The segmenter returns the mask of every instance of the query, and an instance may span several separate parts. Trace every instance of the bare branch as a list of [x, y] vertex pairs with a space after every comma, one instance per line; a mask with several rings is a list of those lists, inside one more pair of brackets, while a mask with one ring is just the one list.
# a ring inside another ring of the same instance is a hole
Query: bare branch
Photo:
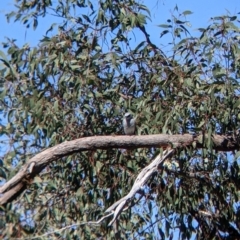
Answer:
[[[166, 148], [170, 146], [173, 147], [183, 147], [195, 145], [198, 149], [203, 147], [202, 141], [203, 137], [201, 136], [194, 136], [189, 134], [175, 135], [158, 134], [156, 135], [132, 136], [96, 136], [83, 138], [65, 142], [51, 148], [47, 149], [30, 159], [13, 178], [0, 187], [0, 203], [1, 205], [6, 203], [17, 196], [20, 192], [26, 188], [27, 184], [49, 164], [54, 161], [77, 152], [99, 149], [120, 148], [128, 149], [150, 147], [161, 147]], [[212, 136], [213, 148], [217, 150], [226, 151], [236, 150], [239, 149], [239, 143], [233, 138], [217, 135]]]
[[169, 149], [171, 150], [165, 150], [162, 155], [160, 154], [146, 167], [141, 171], [137, 177], [131, 190], [129, 193], [106, 210], [106, 212], [110, 212], [114, 211], [114, 216], [112, 220], [109, 224], [109, 226], [111, 226], [117, 218], [122, 211], [124, 207], [128, 204], [135, 195], [141, 188], [152, 175], [154, 173], [158, 170], [159, 165], [161, 164], [174, 153], [174, 149]]

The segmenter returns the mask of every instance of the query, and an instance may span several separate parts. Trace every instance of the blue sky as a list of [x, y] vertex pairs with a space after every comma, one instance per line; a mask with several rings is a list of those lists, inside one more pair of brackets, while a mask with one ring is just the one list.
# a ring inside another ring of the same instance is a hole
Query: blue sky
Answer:
[[[141, 1], [147, 5], [151, 13], [152, 22], [148, 22], [147, 30], [153, 43], [157, 45], [159, 43], [167, 45], [167, 38], [159, 38], [161, 30], [157, 25], [166, 23], [166, 20], [170, 18], [173, 12], [174, 7], [177, 5], [180, 12], [187, 10], [193, 11], [193, 14], [188, 16], [187, 19], [192, 25], [190, 29], [191, 33], [197, 32], [197, 28], [201, 27], [206, 28], [210, 23], [210, 18], [216, 16], [227, 14], [232, 15], [237, 15], [240, 11], [240, 0], [144, 0]], [[32, 28], [26, 29], [25, 26], [18, 22], [13, 22], [7, 23], [5, 15], [14, 9], [14, 0], [2, 0], [0, 6], [0, 21], [1, 25], [0, 38], [0, 42], [5, 41], [5, 37], [17, 39], [16, 45], [23, 46], [26, 42], [31, 46], [36, 46], [39, 40], [44, 36], [50, 25], [54, 22], [59, 22], [60, 18], [55, 18], [51, 16], [41, 20], [36, 30], [32, 30]], [[137, 39], [132, 40], [139, 43], [138, 33], [136, 33]], [[3, 154], [3, 148], [0, 148], [0, 158]], [[1, 43], [0, 45], [0, 50], [3, 50]], [[5, 125], [7, 123], [2, 121], [1, 123]], [[93, 2], [97, 2], [97, 0], [93, 0]], [[143, 41], [143, 36], [141, 36]]]
[[[171, 18], [175, 6], [177, 5], [180, 13], [186, 10], [192, 11], [193, 15], [188, 15], [187, 19], [191, 24], [189, 30], [193, 35], [198, 34], [197, 28], [206, 28], [210, 23], [211, 17], [219, 16], [224, 14], [235, 15], [240, 12], [240, 0], [192, 0], [138, 0], [147, 5], [151, 13], [152, 21], [149, 21], [147, 27], [147, 31], [150, 35], [151, 41], [158, 46], [167, 45], [169, 40], [166, 36], [160, 39], [160, 34], [163, 29], [159, 28], [157, 25], [166, 23], [167, 19]], [[52, 23], [62, 21], [62, 19], [51, 16], [47, 16], [46, 18], [40, 19], [37, 29], [35, 31], [31, 28], [27, 29], [24, 25], [19, 22], [15, 22], [12, 20], [8, 23], [5, 15], [13, 10], [14, 10], [14, 0], [2, 0], [0, 6], [0, 21], [1, 25], [0, 38], [0, 42], [4, 42], [6, 37], [13, 39], [17, 39], [16, 44], [20, 47], [27, 43], [32, 47], [37, 45], [39, 41], [46, 33]], [[132, 44], [137, 44], [144, 40], [144, 36], [140, 31], [136, 31], [135, 35], [132, 39]], [[0, 115], [0, 124], [7, 125], [6, 120]], [[0, 43], [0, 50], [6, 51], [2, 47]], [[97, 3], [98, 0], [92, 0], [93, 3]], [[0, 158], [2, 154], [0, 146]], [[162, 50], [165, 51], [164, 47]]]
[[[192, 26], [190, 30], [194, 31], [200, 27], [206, 27], [210, 24], [209, 20], [212, 17], [229, 13], [233, 15], [237, 14], [240, 10], [240, 4], [239, 0], [194, 0], [148, 0], [142, 1], [148, 6], [151, 13], [152, 18], [152, 22], [149, 22], [148, 25], [147, 30], [151, 37], [151, 39], [156, 45], [159, 40], [159, 37], [161, 29], [157, 25], [165, 23], [168, 18], [170, 18], [174, 8], [177, 4], [180, 13], [185, 10], [190, 10], [194, 13], [188, 16], [187, 20], [191, 22]], [[4, 15], [14, 9], [14, 0], [2, 0], [0, 6], [0, 19], [1, 25], [0, 38], [0, 42], [4, 42], [4, 37], [14, 38], [17, 39], [17, 43], [21, 46], [25, 43], [29, 43], [31, 47], [32, 46], [36, 46], [38, 42], [42, 37], [51, 24], [61, 20], [51, 16], [41, 20], [39, 23], [38, 27], [35, 31], [30, 28], [26, 29], [21, 23], [12, 21], [8, 24]], [[92, 0], [93, 2], [97, 2], [97, 0]], [[161, 42], [164, 42], [164, 38]], [[0, 50], [2, 47], [0, 44]]]
[[[160, 33], [163, 29], [159, 28], [157, 25], [166, 23], [167, 19], [171, 18], [175, 6], [177, 5], [180, 13], [186, 10], [192, 11], [193, 15], [188, 15], [187, 19], [191, 24], [189, 30], [193, 35], [198, 34], [197, 28], [201, 27], [206, 28], [210, 23], [211, 17], [219, 16], [224, 14], [235, 15], [240, 12], [240, 0], [175, 0], [138, 0], [147, 5], [151, 13], [152, 21], [149, 21], [147, 27], [147, 31], [150, 35], [151, 41], [158, 46], [167, 46], [170, 39], [165, 36], [160, 39]], [[31, 28], [27, 29], [24, 25], [19, 22], [15, 22], [12, 20], [8, 23], [5, 15], [13, 10], [14, 10], [14, 0], [2, 0], [0, 6], [0, 21], [1, 25], [0, 38], [0, 42], [4, 42], [6, 37], [13, 39], [17, 39], [16, 44], [20, 47], [27, 43], [32, 47], [37, 45], [39, 41], [46, 33], [52, 23], [57, 22], [61, 22], [62, 19], [50, 16], [39, 20], [38, 28], [35, 31]], [[135, 35], [132, 39], [132, 45], [137, 44], [144, 40], [144, 36], [140, 31], [136, 31]], [[0, 115], [0, 124], [6, 125], [7, 123], [5, 118]], [[3, 149], [0, 145], [0, 158], [3, 154]], [[0, 43], [0, 50], [6, 51], [2, 47]], [[97, 3], [98, 0], [92, 0], [93, 3]], [[166, 47], [161, 50], [165, 51]]]

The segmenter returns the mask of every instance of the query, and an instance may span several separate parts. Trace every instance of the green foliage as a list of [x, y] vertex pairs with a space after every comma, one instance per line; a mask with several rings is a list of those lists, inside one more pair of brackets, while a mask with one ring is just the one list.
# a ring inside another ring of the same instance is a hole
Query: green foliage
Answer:
[[[1, 177], [9, 179], [17, 170], [10, 166], [17, 162], [17, 169], [31, 157], [43, 149], [66, 141], [88, 136], [118, 134], [122, 134], [121, 119], [127, 109], [138, 115], [138, 134], [153, 134], [206, 133], [207, 138], [203, 139], [206, 149], [202, 151], [195, 149], [180, 149], [172, 168], [167, 166], [148, 183], [149, 194], [139, 200], [141, 195], [135, 197], [136, 206], [122, 214], [118, 219], [119, 229], [118, 235], [122, 238], [148, 238], [170, 236], [177, 227], [182, 238], [188, 238], [195, 232], [200, 238], [205, 239], [212, 234], [217, 235], [217, 228], [236, 236], [236, 232], [228, 222], [238, 223], [239, 211], [232, 206], [239, 201], [239, 168], [237, 157], [229, 164], [229, 155], [216, 152], [212, 149], [211, 134], [225, 134], [236, 131], [240, 126], [240, 110], [239, 89], [240, 67], [239, 25], [237, 16], [222, 16], [213, 18], [209, 27], [199, 29], [199, 36], [192, 36], [189, 29], [190, 23], [184, 18], [192, 12], [185, 11], [179, 15], [177, 6], [174, 11], [175, 15], [164, 24], [160, 24], [162, 41], [168, 35], [172, 36], [171, 51], [165, 56], [158, 46], [152, 43], [144, 27], [151, 14], [145, 6], [133, 1], [99, 1], [98, 5], [91, 1], [77, 0], [52, 2], [45, 1], [19, 1], [17, 10], [8, 14], [6, 18], [22, 22], [26, 27], [35, 29], [40, 21], [39, 17], [48, 17], [49, 12], [63, 19], [61, 24], [51, 23], [47, 32], [35, 48], [26, 44], [21, 48], [12, 40], [3, 43], [7, 53], [0, 52], [1, 64], [0, 109], [9, 123], [1, 129], [2, 134], [9, 138], [9, 150], [3, 158], [5, 163], [1, 167]], [[18, 199], [1, 210], [4, 224], [8, 226], [2, 230], [2, 237], [28, 237], [49, 233], [69, 225], [74, 227], [50, 235], [51, 238], [80, 239], [112, 238], [116, 236], [113, 229], [108, 227], [106, 222], [100, 226], [74, 225], [100, 219], [105, 209], [125, 195], [131, 188], [137, 173], [148, 164], [150, 157], [157, 153], [155, 149], [135, 149], [129, 154], [118, 149], [98, 150], [94, 151], [79, 153], [64, 158], [50, 165], [41, 173]], [[130, 45], [131, 34], [138, 30], [147, 40], [137, 43], [135, 48]], [[197, 221], [201, 228], [192, 226], [193, 219]], [[204, 216], [202, 212], [210, 212], [212, 216]], [[230, 196], [229, 203], [226, 196]], [[158, 215], [154, 223], [154, 216]]]

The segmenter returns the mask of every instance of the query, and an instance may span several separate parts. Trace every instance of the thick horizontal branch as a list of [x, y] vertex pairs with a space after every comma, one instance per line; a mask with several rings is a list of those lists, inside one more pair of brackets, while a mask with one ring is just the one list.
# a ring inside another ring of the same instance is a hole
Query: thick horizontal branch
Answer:
[[[6, 203], [21, 191], [27, 184], [25, 183], [32, 179], [44, 169], [51, 162], [63, 157], [78, 152], [90, 150], [116, 148], [122, 148], [126, 149], [131, 148], [156, 147], [181, 147], [190, 146], [195, 143], [196, 147], [200, 148], [204, 147], [202, 143], [204, 141], [202, 136], [194, 136], [189, 134], [175, 135], [158, 134], [156, 135], [126, 136], [96, 136], [83, 138], [65, 142], [51, 148], [47, 149], [30, 159], [13, 178], [0, 187], [0, 203], [1, 205]], [[213, 144], [213, 148], [222, 151], [227, 151], [239, 149], [239, 144], [234, 139], [218, 135], [212, 136]]]

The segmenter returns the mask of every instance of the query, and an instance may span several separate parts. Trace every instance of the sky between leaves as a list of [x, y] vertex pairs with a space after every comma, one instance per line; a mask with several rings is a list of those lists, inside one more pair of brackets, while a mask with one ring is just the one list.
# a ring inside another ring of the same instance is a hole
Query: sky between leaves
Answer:
[[[194, 13], [188, 16], [187, 20], [191, 23], [190, 27], [191, 33], [197, 32], [196, 29], [200, 27], [206, 28], [210, 23], [210, 18], [213, 17], [226, 14], [233, 15], [240, 13], [240, 4], [239, 0], [193, 0], [142, 0], [143, 4], [147, 6], [151, 13], [152, 23], [149, 20], [146, 31], [150, 34], [150, 38], [154, 44], [158, 45], [159, 44], [168, 45], [168, 40], [165, 36], [160, 40], [160, 35], [161, 29], [157, 25], [166, 23], [167, 19], [171, 18], [174, 8], [177, 4], [180, 13], [188, 9]], [[0, 6], [0, 21], [1, 25], [0, 38], [0, 42], [4, 42], [6, 37], [17, 40], [16, 44], [21, 46], [27, 43], [31, 46], [36, 46], [41, 38], [43, 37], [50, 26], [54, 22], [61, 22], [61, 19], [51, 16], [41, 19], [36, 30], [32, 30], [31, 28], [27, 29], [21, 23], [12, 21], [8, 23], [5, 16], [10, 11], [14, 10], [14, 0], [2, 0]], [[139, 37], [143, 40], [143, 36], [139, 36], [142, 33], [136, 33], [136, 38], [132, 38], [133, 44], [140, 41]], [[6, 121], [0, 114], [0, 124], [6, 125]], [[4, 154], [2, 151], [6, 151], [6, 149], [0, 148], [0, 157]], [[0, 45], [0, 50], [4, 51], [1, 44]], [[176, 232], [173, 239], [177, 236]], [[97, 0], [93, 0], [93, 2], [97, 2]], [[53, 35], [55, 33], [49, 33]]]
[[[189, 0], [138, 0], [148, 7], [151, 13], [152, 22], [148, 21], [147, 31], [150, 35], [152, 41], [156, 44], [160, 41], [160, 37], [159, 39], [161, 29], [157, 25], [166, 23], [166, 20], [171, 17], [174, 7], [177, 5], [180, 13], [186, 10], [189, 10], [193, 12], [193, 14], [188, 16], [187, 20], [191, 23], [192, 27], [191, 28], [192, 31], [200, 27], [206, 27], [209, 25], [209, 21], [211, 17], [217, 16], [229, 13], [231, 15], [235, 15], [240, 12], [240, 4], [239, 0], [195, 0], [197, 1]], [[17, 44], [21, 45], [28, 43], [32, 46], [36, 46], [38, 42], [46, 32], [50, 25], [54, 22], [61, 22], [61, 19], [52, 16], [48, 16], [41, 20], [38, 25], [37, 29], [35, 31], [30, 28], [26, 30], [25, 26], [18, 22], [13, 22], [7, 23], [5, 15], [6, 14], [14, 9], [14, 0], [5, 0], [1, 1], [0, 8], [0, 21], [1, 25], [0, 38], [0, 42], [3, 42], [6, 36], [10, 38], [17, 39]], [[162, 38], [160, 43], [164, 44], [168, 44]], [[139, 39], [137, 38], [132, 41], [139, 41]], [[97, 3], [97, 0], [91, 1]], [[0, 49], [2, 49], [2, 45], [0, 45]]]
[[[163, 52], [169, 51], [168, 43], [172, 40], [166, 35], [160, 38], [160, 34], [163, 29], [158, 27], [159, 24], [167, 24], [167, 19], [171, 19], [172, 15], [177, 13], [173, 11], [177, 4], [180, 13], [189, 9], [193, 14], [187, 16], [187, 21], [189, 21], [189, 30], [192, 35], [199, 34], [196, 28], [206, 28], [210, 23], [211, 17], [227, 14], [233, 16], [240, 13], [240, 4], [239, 0], [203, 0], [199, 1], [187, 0], [138, 0], [148, 7], [151, 13], [151, 17], [152, 21], [148, 21], [146, 29], [150, 36], [151, 41], [155, 44], [162, 47]], [[52, 16], [48, 16], [39, 20], [38, 26], [36, 30], [34, 30], [30, 27], [28, 30], [24, 25], [19, 22], [15, 22], [12, 20], [8, 23], [5, 15], [15, 9], [14, 4], [16, 0], [3, 0], [0, 5], [0, 21], [1, 25], [0, 38], [1, 43], [6, 41], [6, 37], [17, 40], [16, 44], [20, 47], [27, 43], [32, 47], [38, 45], [39, 41], [46, 33], [52, 23], [61, 23], [62, 19]], [[143, 35], [140, 31], [135, 31], [131, 41], [135, 46], [145, 39]], [[7, 122], [5, 118], [0, 113], [0, 125], [6, 126]], [[6, 149], [5, 147], [0, 147], [0, 157], [3, 156]], [[55, 32], [50, 32], [48, 36], [53, 36]], [[0, 50], [5, 51], [2, 46], [2, 44], [0, 44]], [[98, 0], [92, 0], [93, 3], [97, 4]]]

